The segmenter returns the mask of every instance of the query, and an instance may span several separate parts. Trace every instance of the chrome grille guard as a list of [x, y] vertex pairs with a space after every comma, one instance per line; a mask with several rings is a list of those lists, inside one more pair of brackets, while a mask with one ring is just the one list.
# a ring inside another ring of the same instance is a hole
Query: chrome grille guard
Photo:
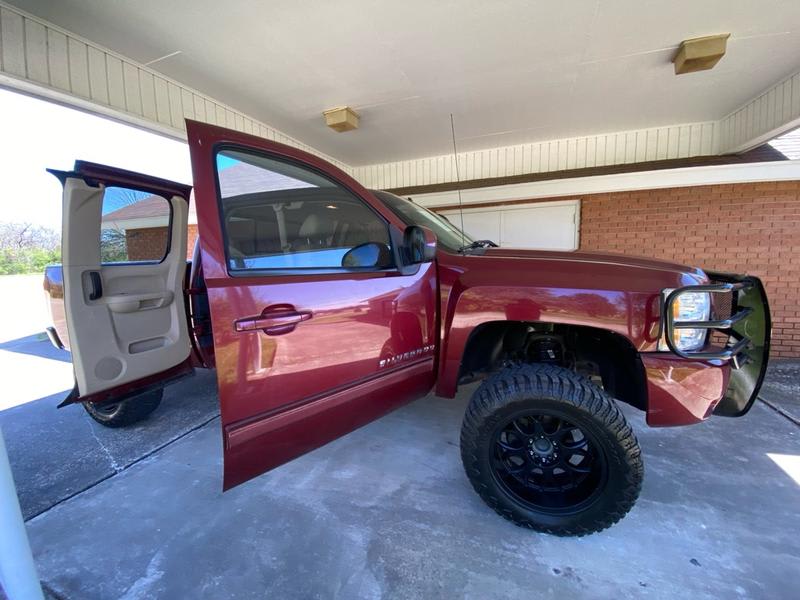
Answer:
[[[768, 363], [771, 331], [771, 318], [767, 299], [762, 282], [754, 276], [712, 272], [706, 272], [711, 280], [710, 284], [684, 286], [667, 293], [663, 303], [665, 341], [671, 352], [683, 358], [695, 360], [730, 360], [733, 367], [728, 388], [725, 395], [715, 409], [713, 413], [729, 416], [739, 416], [746, 413], [754, 401], [761, 387]], [[707, 292], [712, 294], [731, 293], [731, 312], [727, 318], [702, 321], [683, 321], [674, 319], [673, 307], [678, 298], [686, 292]], [[712, 329], [727, 336], [727, 342], [722, 349], [705, 348], [695, 351], [678, 349], [673, 340], [676, 329]]]

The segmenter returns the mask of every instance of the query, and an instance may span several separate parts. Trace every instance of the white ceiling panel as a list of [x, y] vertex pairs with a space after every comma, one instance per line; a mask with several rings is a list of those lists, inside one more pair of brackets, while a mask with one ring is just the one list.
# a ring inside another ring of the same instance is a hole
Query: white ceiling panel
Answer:
[[[358, 0], [299, 2], [290, 0], [210, 2], [206, 0], [139, 0], [132, 2], [97, 0], [14, 0], [12, 4], [140, 62], [160, 71], [353, 166], [443, 154], [451, 150], [449, 114], [454, 112], [461, 151], [575, 136], [719, 119], [800, 67], [800, 3], [796, 0], [672, 0], [598, 0], [594, 2], [556, 2], [540, 0], [366, 2]], [[679, 42], [688, 37], [730, 32], [728, 53], [714, 70], [675, 77], [670, 60]], [[321, 111], [339, 105], [353, 106], [362, 116], [360, 130], [339, 135], [325, 127]]]

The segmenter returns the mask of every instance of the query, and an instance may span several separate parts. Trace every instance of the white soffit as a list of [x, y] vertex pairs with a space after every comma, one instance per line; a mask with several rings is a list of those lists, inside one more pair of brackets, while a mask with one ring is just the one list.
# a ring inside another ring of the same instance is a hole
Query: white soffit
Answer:
[[[308, 4], [282, 0], [262, 4], [236, 0], [221, 4], [203, 0], [112, 2], [105, 0], [12, 0], [36, 18], [0, 0], [0, 85], [183, 138], [183, 118], [193, 118], [274, 139], [319, 154], [371, 187], [394, 188], [456, 181], [448, 114], [455, 113], [461, 180], [744, 151], [800, 122], [800, 74], [796, 74], [800, 52], [800, 3], [775, 0], [731, 6], [728, 0], [678, 0], [663, 4], [628, 0], [598, 0], [594, 4], [517, 0], [500, 3], [430, 3], [423, 0], [370, 4], [355, 0]], [[730, 31], [728, 53], [712, 71], [675, 77], [670, 61], [680, 39]], [[346, 103], [362, 115], [361, 129], [339, 135], [325, 128], [322, 110]]]
[[458, 174], [454, 169], [455, 160], [452, 153], [433, 157], [353, 168], [353, 176], [369, 188], [395, 188], [489, 178], [643, 162], [718, 154], [719, 144], [716, 122], [705, 122], [548, 141], [458, 153]]
[[184, 119], [198, 120], [274, 140], [318, 155], [349, 172], [349, 166], [225, 104], [141, 64], [0, 1], [0, 85], [62, 104], [115, 119], [178, 139], [186, 140]]
[[[330, 0], [326, 2], [227, 0], [135, 0], [8, 0], [12, 4], [152, 68], [348, 164], [361, 167], [450, 153], [449, 113], [455, 114], [459, 149], [465, 152], [616, 132], [642, 131], [657, 127], [718, 121], [800, 68], [800, 2], [789, 0], [750, 2], [711, 0], [553, 2], [549, 0], [369, 2], [365, 0]], [[730, 32], [727, 54], [713, 70], [676, 77], [672, 59], [681, 40]], [[335, 106], [350, 106], [362, 116], [359, 131], [342, 136], [326, 128], [321, 112]]]
[[[767, 142], [779, 135], [800, 125], [800, 71], [774, 85], [719, 121], [647, 129], [505, 147], [458, 154], [458, 181], [557, 171], [570, 169], [742, 152]], [[457, 181], [453, 154], [433, 157], [353, 168], [353, 175], [368, 187], [381, 188], [395, 188]]]
[[767, 142], [779, 135], [800, 125], [800, 71], [774, 85], [719, 121], [720, 135], [720, 153], [735, 153], [742, 152]]

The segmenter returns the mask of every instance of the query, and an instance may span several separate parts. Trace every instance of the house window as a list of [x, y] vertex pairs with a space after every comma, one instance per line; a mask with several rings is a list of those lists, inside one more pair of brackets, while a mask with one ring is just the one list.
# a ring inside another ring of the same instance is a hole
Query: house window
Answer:
[[158, 262], [164, 259], [169, 249], [171, 210], [168, 200], [164, 197], [141, 191], [118, 187], [107, 187], [104, 192], [102, 207], [100, 239], [101, 263]]

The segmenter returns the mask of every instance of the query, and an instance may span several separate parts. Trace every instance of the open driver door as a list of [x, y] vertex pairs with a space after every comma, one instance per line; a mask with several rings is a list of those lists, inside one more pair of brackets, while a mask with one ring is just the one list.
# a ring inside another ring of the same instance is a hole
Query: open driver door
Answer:
[[192, 163], [202, 262], [211, 314], [224, 443], [224, 489], [228, 489], [345, 434], [428, 392], [433, 385], [437, 328], [437, 272], [432, 253], [412, 264], [405, 254], [404, 233], [414, 231], [366, 189], [335, 166], [308, 153], [258, 137], [188, 120], [187, 131]]

